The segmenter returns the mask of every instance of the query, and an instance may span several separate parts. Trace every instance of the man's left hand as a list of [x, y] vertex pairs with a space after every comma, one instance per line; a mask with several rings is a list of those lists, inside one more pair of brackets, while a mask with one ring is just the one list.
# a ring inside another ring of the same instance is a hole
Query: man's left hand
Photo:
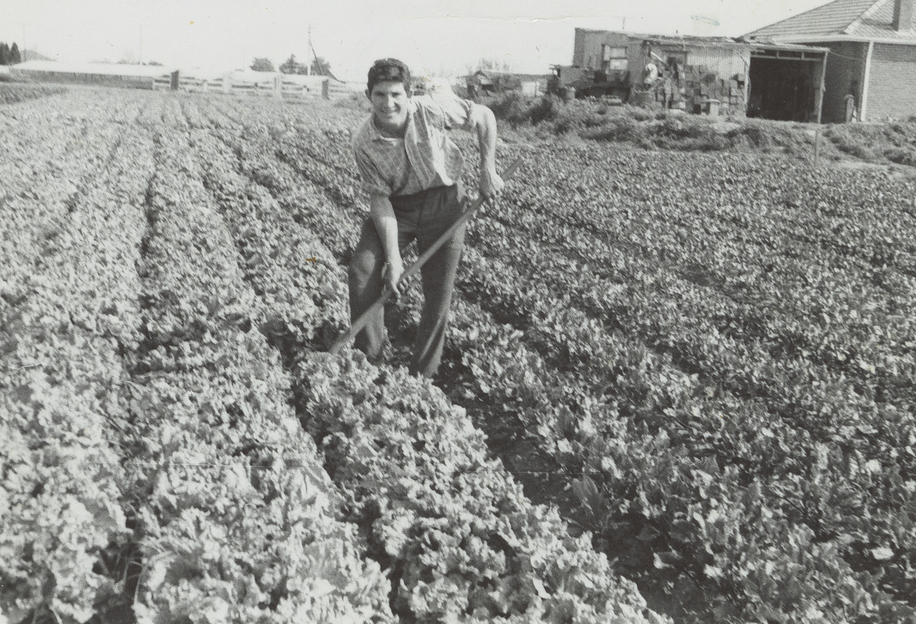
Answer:
[[505, 183], [499, 174], [494, 169], [486, 168], [481, 171], [479, 187], [480, 194], [488, 200], [492, 200], [501, 193], [505, 185]]

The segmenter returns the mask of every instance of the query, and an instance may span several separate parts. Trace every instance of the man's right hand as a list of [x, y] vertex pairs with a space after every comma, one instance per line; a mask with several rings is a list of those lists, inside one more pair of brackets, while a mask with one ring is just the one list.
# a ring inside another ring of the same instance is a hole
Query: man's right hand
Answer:
[[399, 287], [399, 281], [404, 272], [404, 267], [400, 258], [393, 260], [389, 260], [383, 268], [383, 278], [385, 285], [392, 293], [392, 297], [396, 300], [400, 294]]

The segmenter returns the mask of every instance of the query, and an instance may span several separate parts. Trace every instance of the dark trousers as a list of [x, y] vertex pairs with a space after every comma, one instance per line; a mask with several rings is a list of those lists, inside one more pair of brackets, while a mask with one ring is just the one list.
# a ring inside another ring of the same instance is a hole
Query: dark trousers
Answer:
[[[463, 224], [448, 242], [439, 249], [421, 269], [424, 303], [410, 367], [412, 373], [432, 377], [439, 366], [443, 349], [454, 282], [463, 248], [465, 229]], [[416, 238], [420, 255], [430, 247], [463, 213], [465, 201], [464, 191], [459, 185], [434, 188], [416, 194], [390, 197], [398, 225], [398, 244], [402, 253], [410, 242]], [[349, 289], [351, 318], [354, 322], [381, 296], [383, 285], [382, 270], [386, 261], [383, 248], [373, 220], [369, 216], [363, 224], [360, 238], [349, 266]], [[381, 356], [386, 340], [384, 310], [380, 309], [355, 339], [355, 345], [372, 359]]]

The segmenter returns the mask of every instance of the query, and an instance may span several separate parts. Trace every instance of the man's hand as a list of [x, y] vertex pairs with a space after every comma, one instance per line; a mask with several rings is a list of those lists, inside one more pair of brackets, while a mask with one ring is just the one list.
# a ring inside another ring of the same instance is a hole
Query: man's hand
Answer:
[[479, 191], [482, 196], [487, 198], [487, 200], [491, 200], [498, 196], [503, 190], [505, 183], [499, 174], [494, 169], [486, 168], [481, 171], [479, 187]]
[[389, 260], [384, 266], [382, 274], [385, 285], [392, 293], [392, 298], [396, 301], [400, 294], [399, 287], [399, 281], [404, 272], [404, 268], [402, 259], [398, 258], [393, 260]]
[[480, 195], [488, 200], [492, 200], [501, 193], [505, 184], [501, 177], [496, 171], [496, 133], [497, 129], [495, 117], [491, 109], [483, 105], [475, 104], [471, 108], [471, 120], [475, 126], [478, 139], [480, 156], [480, 167], [479, 190]]

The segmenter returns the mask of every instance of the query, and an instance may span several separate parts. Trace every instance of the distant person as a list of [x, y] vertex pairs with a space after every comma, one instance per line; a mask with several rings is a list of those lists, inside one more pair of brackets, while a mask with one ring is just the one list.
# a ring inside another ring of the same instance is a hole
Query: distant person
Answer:
[[664, 107], [668, 109], [674, 108], [677, 99], [679, 95], [679, 86], [680, 70], [677, 61], [670, 57], [665, 69], [664, 84], [663, 88], [664, 92]]
[[856, 106], [856, 99], [854, 94], [850, 93], [845, 96], [845, 122], [848, 123], [857, 121], [858, 112]]
[[674, 103], [674, 98], [676, 90], [676, 83], [670, 74], [666, 73], [662, 86], [664, 101], [664, 108], [668, 109], [673, 107]]
[[650, 88], [654, 86], [659, 76], [659, 71], [650, 54], [649, 58], [644, 70], [644, 84], [646, 88]]
[[[380, 297], [385, 286], [397, 295], [404, 268], [401, 254], [410, 241], [416, 238], [420, 255], [464, 213], [466, 198], [460, 181], [464, 161], [456, 145], [447, 137], [446, 131], [456, 127], [477, 133], [480, 159], [479, 193], [489, 199], [500, 193], [505, 184], [496, 171], [496, 119], [489, 108], [458, 97], [452, 92], [412, 97], [410, 71], [403, 62], [391, 58], [376, 61], [369, 71], [367, 94], [373, 110], [354, 135], [352, 146], [364, 188], [370, 196], [370, 214], [362, 226], [360, 238], [349, 266], [350, 317], [355, 321]], [[455, 277], [463, 248], [464, 225], [421, 269], [424, 303], [410, 367], [411, 373], [434, 377], [441, 359]], [[381, 356], [387, 339], [382, 309], [355, 338], [355, 346], [374, 359]]]

